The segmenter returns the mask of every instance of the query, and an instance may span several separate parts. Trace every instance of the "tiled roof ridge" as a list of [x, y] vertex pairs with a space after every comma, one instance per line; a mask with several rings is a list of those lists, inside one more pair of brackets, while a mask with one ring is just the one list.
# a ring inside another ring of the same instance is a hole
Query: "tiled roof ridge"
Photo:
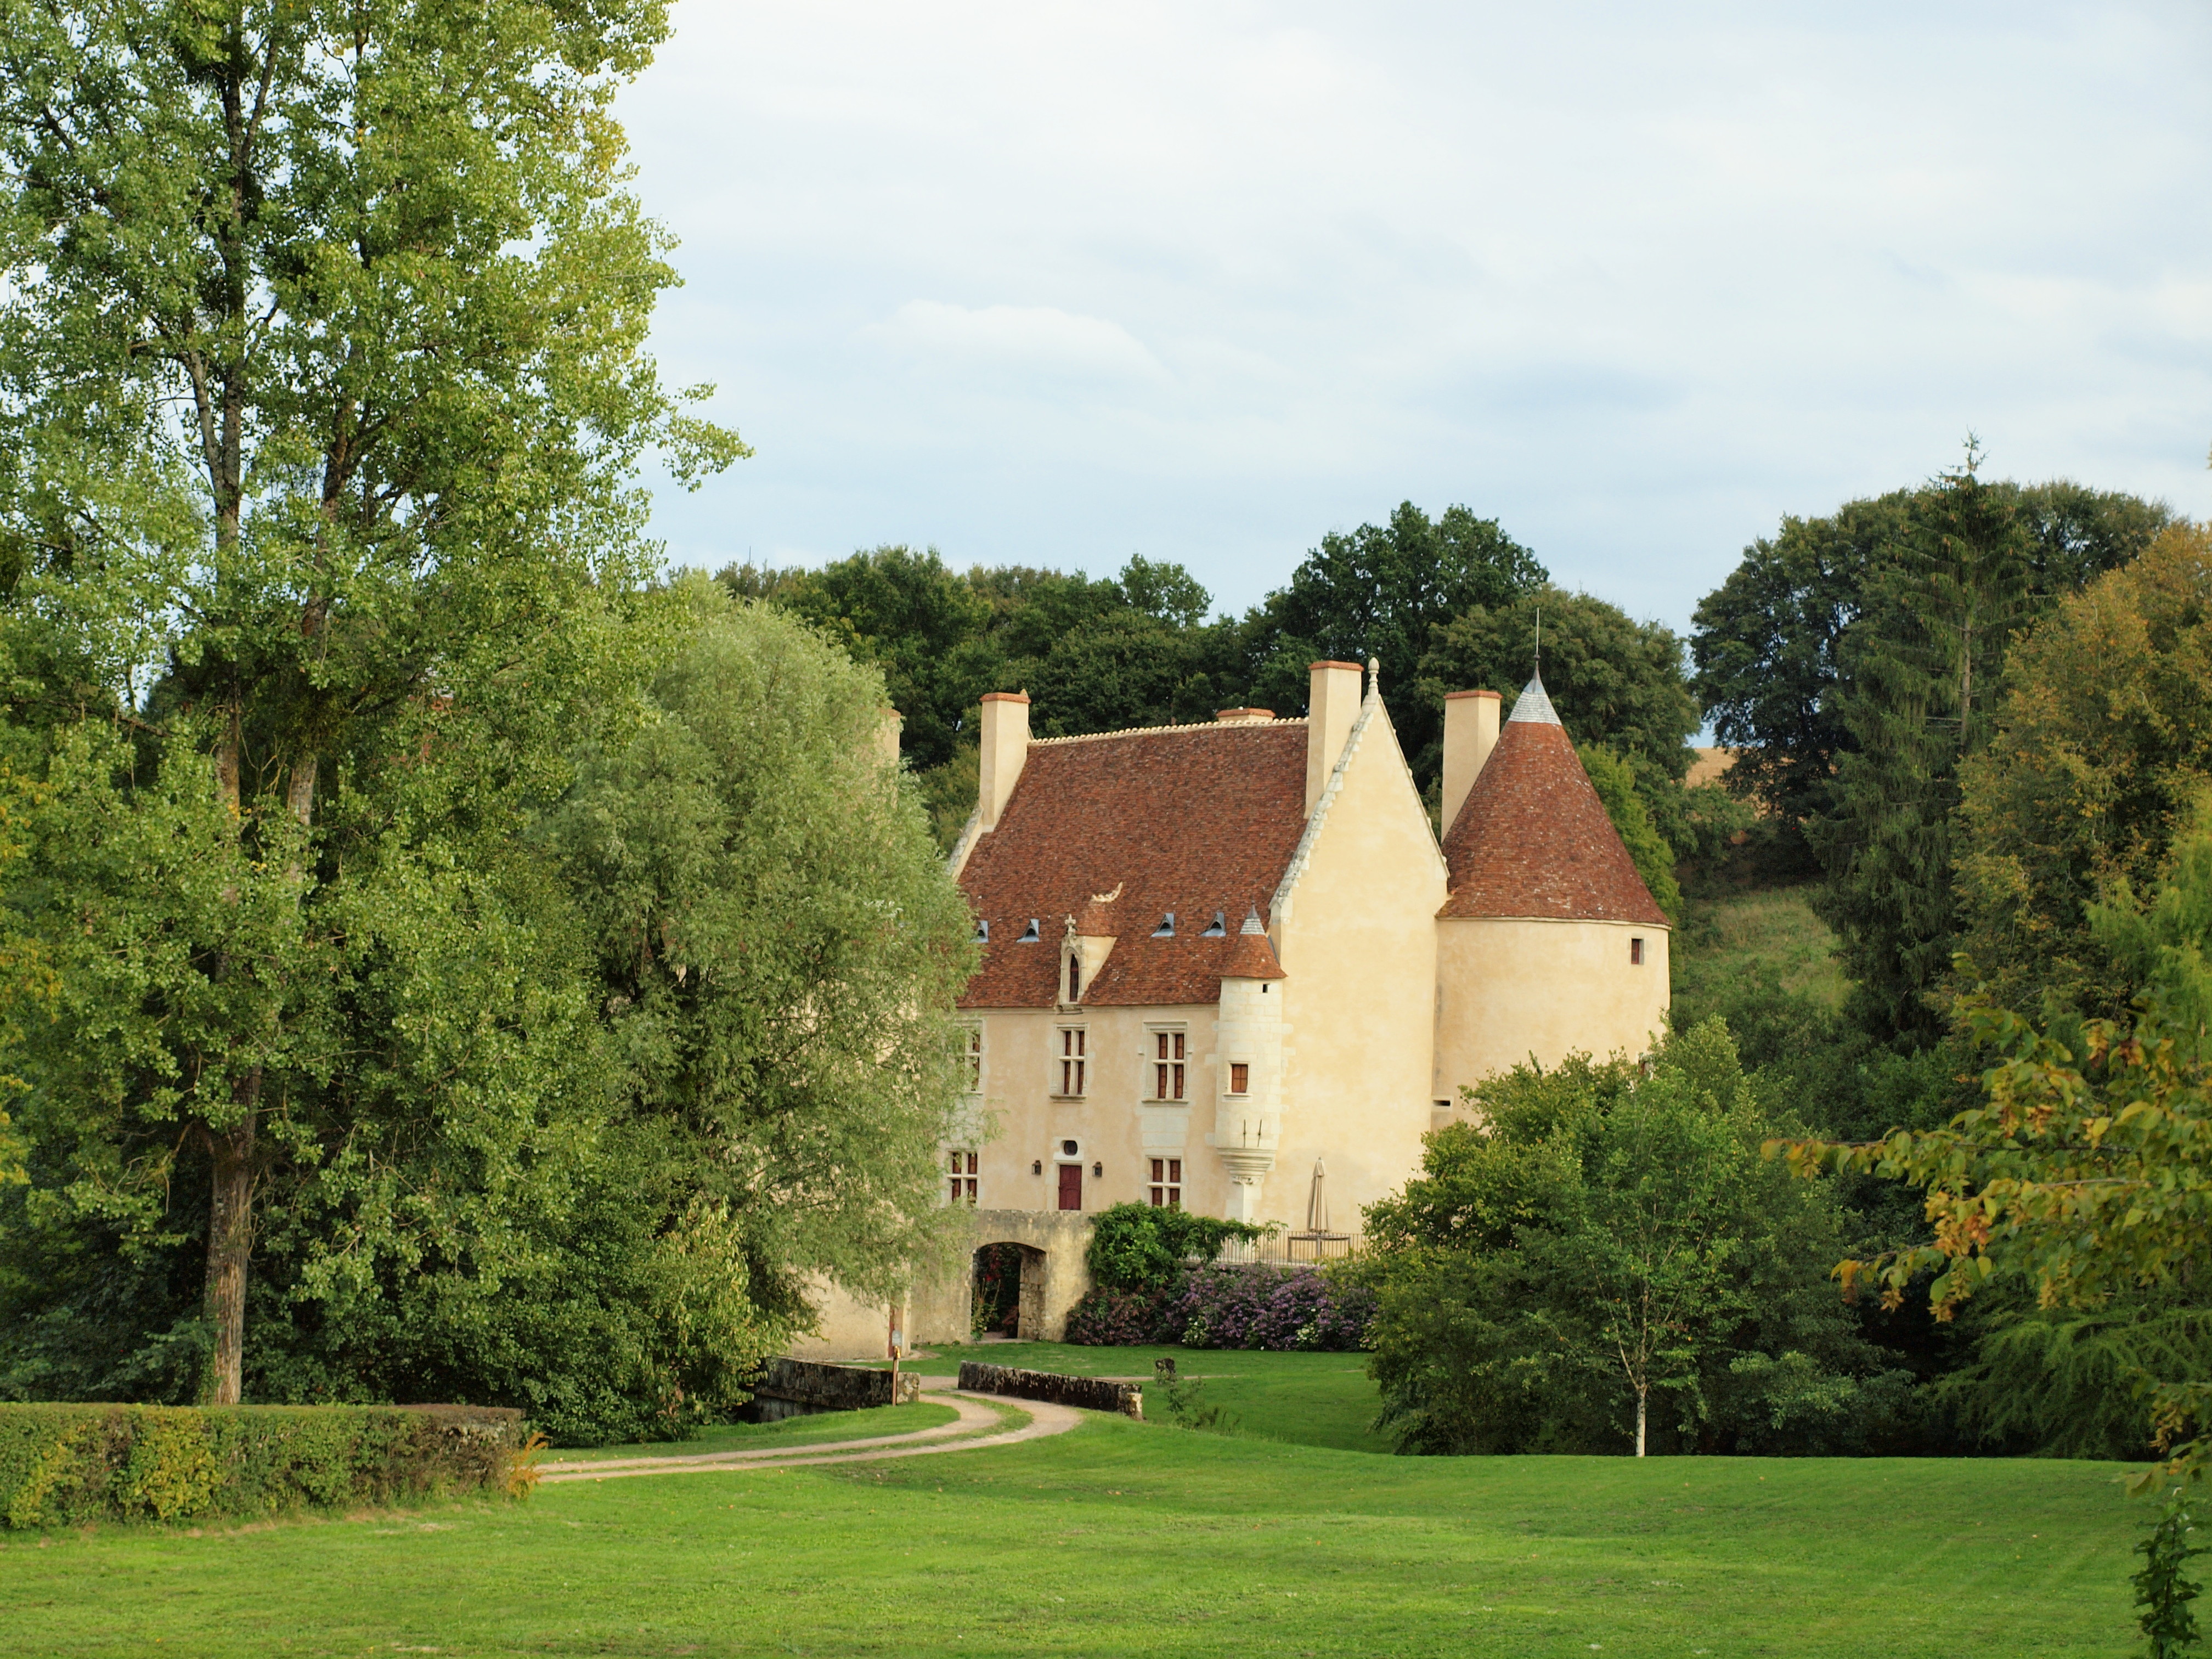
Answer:
[[1031, 738], [1029, 747], [1060, 746], [1127, 737], [1200, 731], [1222, 730], [1248, 731], [1307, 724], [1307, 716], [1278, 718], [1267, 720], [1242, 720], [1231, 722], [1212, 720], [1176, 725], [1167, 725], [1048, 738]]

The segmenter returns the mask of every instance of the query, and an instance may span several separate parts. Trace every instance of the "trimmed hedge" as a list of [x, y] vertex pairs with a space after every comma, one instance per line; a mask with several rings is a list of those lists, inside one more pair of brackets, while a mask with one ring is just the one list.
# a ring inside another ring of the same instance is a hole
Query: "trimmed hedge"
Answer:
[[198, 1408], [119, 1405], [0, 1403], [0, 1527], [30, 1529], [102, 1520], [174, 1520], [207, 1516], [262, 1516], [308, 1507], [332, 1508], [455, 1492], [511, 1491], [521, 1469], [522, 1415], [514, 1410], [452, 1407], [282, 1406]]

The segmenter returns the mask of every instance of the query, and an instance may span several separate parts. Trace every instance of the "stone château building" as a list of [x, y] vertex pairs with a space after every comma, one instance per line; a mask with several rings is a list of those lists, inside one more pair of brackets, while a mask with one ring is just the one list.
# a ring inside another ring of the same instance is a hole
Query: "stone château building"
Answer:
[[[1457, 692], [1446, 700], [1440, 844], [1398, 744], [1372, 665], [1316, 662], [1304, 718], [1226, 709], [1212, 723], [1036, 740], [1024, 694], [991, 693], [981, 702], [979, 803], [951, 857], [975, 915], [983, 962], [962, 1000], [969, 1090], [961, 1139], [944, 1151], [947, 1200], [974, 1210], [977, 1242], [1024, 1245], [1022, 1328], [1051, 1337], [1081, 1287], [1084, 1216], [1131, 1200], [1313, 1231], [1317, 1176], [1331, 1213], [1344, 1224], [1418, 1170], [1423, 1134], [1462, 1110], [1462, 1088], [1529, 1058], [1550, 1066], [1573, 1051], [1643, 1053], [1668, 1008], [1668, 924], [1634, 869], [1538, 678], [1526, 687], [1501, 728], [1497, 692]], [[919, 1291], [902, 1319], [909, 1342], [964, 1338], [970, 1301], [965, 1280]], [[860, 1340], [831, 1310], [820, 1352]], [[871, 1312], [876, 1352], [886, 1322]]]

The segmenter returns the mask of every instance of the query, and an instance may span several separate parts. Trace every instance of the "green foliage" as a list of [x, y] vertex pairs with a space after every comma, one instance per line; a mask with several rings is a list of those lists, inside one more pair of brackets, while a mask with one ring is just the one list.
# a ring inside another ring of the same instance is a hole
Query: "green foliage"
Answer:
[[[2197, 1301], [2212, 1196], [2212, 1046], [2206, 1037], [2206, 949], [2212, 926], [2212, 808], [2176, 843], [2168, 877], [2140, 908], [2124, 885], [2090, 921], [2114, 952], [2132, 958], [2148, 981], [2133, 1024], [2065, 1018], [2043, 1024], [1972, 998], [1960, 1011], [1972, 1041], [1994, 1061], [1983, 1074], [1981, 1098], [1940, 1129], [1897, 1131], [1860, 1145], [1800, 1142], [1791, 1159], [1808, 1170], [1830, 1164], [1905, 1182], [1924, 1190], [1931, 1239], [1868, 1261], [1845, 1260], [1841, 1269], [1847, 1285], [1871, 1276], [1893, 1306], [1926, 1275], [1929, 1305], [1943, 1319], [1999, 1273], [2027, 1281], [2042, 1307], [2096, 1309], [2149, 1291]], [[2192, 1370], [2138, 1377], [2151, 1389], [2147, 1426], [2177, 1471], [2191, 1474], [2206, 1463], [2212, 1394], [2200, 1346], [2189, 1345]]]
[[1403, 1449], [1434, 1453], [1643, 1449], [1798, 1451], [1850, 1447], [1899, 1393], [1827, 1284], [1823, 1252], [1843, 1236], [1832, 1194], [1792, 1182], [1759, 1152], [1773, 1124], [1742, 1073], [1726, 1027], [1716, 1021], [1668, 1038], [1646, 1073], [1628, 1062], [1574, 1059], [1550, 1073], [1521, 1067], [1474, 1091], [1480, 1118], [1431, 1133], [1420, 1177], [1369, 1211], [1370, 1255], [1362, 1271], [1379, 1294], [1374, 1371]]
[[464, 1492], [505, 1493], [521, 1438], [519, 1413], [438, 1407], [186, 1407], [0, 1404], [0, 1524], [15, 1529], [76, 1526], [102, 1520], [164, 1522], [213, 1516], [249, 1516]]
[[1671, 921], [1679, 924], [1682, 912], [1682, 893], [1674, 872], [1675, 852], [1656, 830], [1639, 793], [1634, 772], [1626, 762], [1612, 750], [1597, 744], [1577, 747], [1583, 768], [1652, 897]]
[[820, 1273], [869, 1296], [895, 1293], [909, 1263], [927, 1255], [937, 1219], [935, 1158], [957, 1100], [952, 1000], [975, 966], [969, 911], [939, 859], [912, 787], [878, 755], [882, 682], [788, 617], [695, 580], [676, 593], [695, 613], [693, 637], [650, 687], [652, 716], [626, 743], [591, 750], [545, 833], [584, 914], [615, 1060], [618, 1110], [683, 1173], [671, 1191], [667, 1248], [683, 1261], [691, 1342], [718, 1358], [712, 1400], [734, 1400], [741, 1375], [803, 1316], [799, 1277]]
[[1154, 1291], [1166, 1288], [1183, 1273], [1188, 1257], [1211, 1262], [1229, 1238], [1252, 1239], [1263, 1236], [1265, 1229], [1253, 1224], [1200, 1215], [1178, 1209], [1122, 1201], [1096, 1215], [1085, 1260], [1095, 1285], [1104, 1291], [1132, 1292]]
[[2015, 1281], [1978, 1296], [1963, 1321], [1974, 1338], [1963, 1364], [1935, 1382], [1934, 1403], [1953, 1413], [1963, 1434], [1987, 1448], [2015, 1454], [2140, 1462], [2154, 1455], [2150, 1401], [2154, 1378], [2212, 1375], [2212, 1313], [2169, 1288], [2160, 1292], [2122, 1291], [2094, 1306], [2036, 1307], [2027, 1288]]
[[2149, 1659], [2183, 1659], [2186, 1650], [2197, 1646], [2199, 1634], [2195, 1615], [2188, 1604], [2202, 1594], [2202, 1586], [2185, 1576], [2189, 1559], [2208, 1552], [2197, 1540], [2194, 1519], [2196, 1495], [2182, 1486], [2170, 1491], [2149, 1536], [2136, 1546], [2136, 1553], [2145, 1556], [2145, 1565], [2130, 1578], [2136, 1589], [2135, 1605], [2142, 1610], [2138, 1622], [2148, 1641]]
[[[1544, 567], [1493, 520], [1479, 518], [1463, 506], [1449, 507], [1434, 520], [1408, 501], [1394, 510], [1387, 524], [1328, 533], [1294, 570], [1289, 586], [1271, 594], [1243, 620], [1242, 646], [1249, 702], [1286, 713], [1304, 709], [1309, 690], [1309, 665], [1315, 660], [1379, 661], [1400, 738], [1421, 788], [1432, 784], [1441, 769], [1442, 697], [1421, 690], [1409, 697], [1436, 629], [1473, 608], [1506, 608], [1547, 580]], [[1470, 680], [1445, 689], [1519, 684], [1516, 680]]]
[[[27, 1033], [28, 1252], [0, 1278], [13, 1333], [49, 1313], [64, 1235], [111, 1234], [131, 1259], [200, 1251], [210, 1398], [239, 1397], [259, 1220], [281, 1195], [282, 1297], [323, 1304], [375, 1281], [387, 1301], [421, 1281], [450, 1295], [446, 1352], [474, 1354], [507, 1275], [543, 1267], [593, 1133], [587, 991], [562, 968], [562, 901], [511, 848], [514, 830], [562, 787], [572, 745], [625, 703], [651, 631], [628, 629], [635, 587], [656, 564], [634, 474], [649, 448], [693, 479], [745, 452], [660, 384], [644, 344], [656, 295], [674, 282], [664, 236], [631, 198], [612, 100], [667, 32], [660, 0], [564, 8], [488, 0], [465, 17], [394, 1], [220, 8], [94, 3], [9, 8], [0, 32], [0, 652], [9, 756], [52, 792], [9, 900], [64, 980], [59, 1018]], [[197, 1316], [172, 1306], [165, 1340]]]
[[[1830, 787], [1838, 757], [1856, 747], [1843, 702], [1850, 672], [1843, 648], [1844, 635], [1874, 605], [1884, 574], [1911, 546], [1917, 520], [1941, 503], [1942, 483], [1846, 503], [1825, 518], [1786, 518], [1774, 538], [1754, 541], [1723, 585], [1698, 603], [1691, 646], [1697, 694], [1721, 742], [1739, 752], [1729, 781], [1792, 823], [1825, 816], [1832, 808]], [[2045, 599], [2071, 591], [2137, 556], [2173, 516], [2162, 505], [2061, 481], [2028, 487], [1998, 480], [1984, 486], [2001, 502], [2008, 502], [2027, 536], [2033, 592]]]
[[1961, 764], [1987, 745], [2001, 698], [2006, 650], [2013, 631], [2031, 613], [2030, 539], [2011, 500], [1978, 477], [1978, 453], [1971, 446], [1961, 465], [1944, 474], [1911, 524], [1910, 538], [1861, 599], [1865, 610], [1841, 646], [1846, 682], [1839, 701], [1854, 748], [1837, 758], [1832, 811], [1807, 830], [1829, 877], [1819, 908], [1834, 929], [1863, 1020], [1875, 1033], [1934, 1036], [1942, 1018], [1928, 997], [1948, 970], [1954, 945], [1954, 840]]
[[1679, 784], [1694, 759], [1687, 740], [1699, 725], [1698, 709], [1684, 681], [1682, 643], [1671, 630], [1656, 622], [1638, 623], [1607, 601], [1547, 586], [1529, 588], [1505, 604], [1480, 604], [1466, 608], [1435, 630], [1420, 658], [1415, 701], [1437, 708], [1450, 690], [1493, 687], [1510, 694], [1528, 682], [1534, 665], [1538, 611], [1541, 613], [1543, 680], [1564, 726], [1577, 744], [1598, 744], [1613, 750], [1636, 770], [1640, 786], [1656, 796]]
[[1964, 769], [1959, 868], [1964, 946], [1990, 999], [2022, 1010], [2051, 1006], [2108, 1017], [2120, 1014], [2143, 984], [2142, 970], [2116, 959], [2090, 923], [2099, 896], [2120, 881], [2143, 890], [2158, 879], [2175, 836], [2212, 781], [2212, 617], [2204, 599], [2212, 532], [2179, 524], [2166, 529], [2138, 558], [2063, 600], [2013, 648], [2000, 729], [1985, 752]]

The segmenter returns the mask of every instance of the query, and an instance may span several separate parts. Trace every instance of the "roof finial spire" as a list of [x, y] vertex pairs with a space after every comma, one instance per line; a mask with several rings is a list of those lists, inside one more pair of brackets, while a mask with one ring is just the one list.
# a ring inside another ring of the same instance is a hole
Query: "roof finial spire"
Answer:
[[1379, 658], [1370, 656], [1367, 664], [1370, 696], [1379, 696], [1380, 683], [1380, 667]]
[[1534, 642], [1533, 658], [1533, 677], [1540, 681], [1541, 613], [1540, 605], [1535, 607]]

